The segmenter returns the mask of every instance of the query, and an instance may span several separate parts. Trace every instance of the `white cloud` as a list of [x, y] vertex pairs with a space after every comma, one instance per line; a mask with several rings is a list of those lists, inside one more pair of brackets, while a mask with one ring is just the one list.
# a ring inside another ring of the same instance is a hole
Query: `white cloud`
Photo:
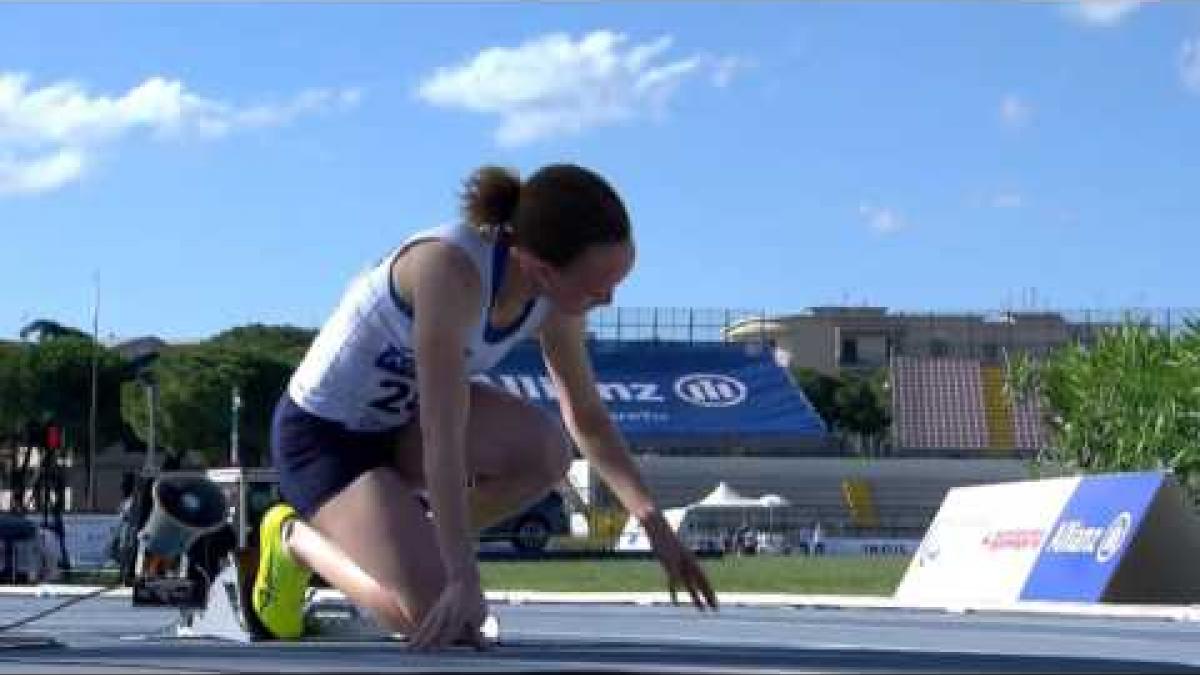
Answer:
[[0, 73], [0, 194], [38, 193], [52, 190], [82, 177], [90, 155], [139, 131], [159, 138], [191, 135], [216, 139], [237, 130], [283, 125], [305, 114], [350, 108], [358, 104], [361, 94], [358, 90], [308, 90], [283, 103], [243, 107], [198, 95], [188, 90], [182, 82], [154, 76], [118, 95], [93, 95], [77, 82], [63, 81], [36, 88], [30, 86], [30, 76], [19, 73]]
[[1107, 27], [1114, 26], [1118, 24], [1142, 5], [1146, 4], [1148, 0], [1078, 0], [1064, 7], [1064, 11], [1072, 18], [1081, 23], [1092, 26]]
[[70, 150], [61, 150], [52, 154], [18, 160], [8, 157], [0, 157], [0, 196], [19, 194], [34, 194], [55, 190], [77, 179], [82, 175], [84, 167], [84, 159], [81, 153]]
[[1000, 106], [1000, 116], [1002, 121], [1008, 126], [1014, 128], [1023, 128], [1028, 124], [1032, 117], [1033, 111], [1031, 105], [1019, 96], [1014, 94], [1008, 94], [1002, 100]]
[[866, 221], [869, 227], [874, 231], [881, 234], [890, 234], [906, 228], [907, 224], [903, 218], [892, 209], [877, 207], [863, 203], [858, 209], [859, 213]]
[[626, 35], [600, 29], [575, 40], [570, 35], [559, 33], [544, 35], [513, 48], [499, 47], [485, 49], [463, 64], [439, 68], [416, 88], [418, 97], [433, 105], [498, 116], [500, 121], [494, 137], [503, 146], [517, 146], [554, 137], [571, 135], [592, 128], [665, 113], [668, 104], [685, 80], [709, 72], [713, 86], [727, 87], [737, 72], [749, 65], [741, 59], [697, 54], [674, 60], [665, 59], [673, 40], [667, 35], [643, 44], [630, 44]]
[[356, 107], [361, 102], [361, 92], [357, 88], [338, 91], [322, 89], [304, 91], [288, 102], [274, 105], [257, 105], [239, 109], [223, 104], [210, 106], [207, 113], [196, 118], [196, 128], [207, 135], [222, 136], [234, 130], [282, 126], [306, 114], [325, 112]]
[[1181, 48], [1179, 60], [1180, 75], [1183, 83], [1188, 89], [1200, 95], [1200, 37], [1184, 41]]
[[1018, 193], [999, 193], [992, 196], [990, 204], [993, 208], [1000, 209], [1014, 209], [1021, 208], [1024, 204], [1024, 196]]

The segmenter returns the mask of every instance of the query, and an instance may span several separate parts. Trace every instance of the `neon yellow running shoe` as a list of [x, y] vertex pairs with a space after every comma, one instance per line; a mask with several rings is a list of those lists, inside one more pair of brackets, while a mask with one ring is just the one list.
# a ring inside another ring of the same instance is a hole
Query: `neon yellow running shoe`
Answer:
[[284, 502], [273, 505], [264, 515], [259, 528], [260, 548], [259, 563], [252, 592], [252, 606], [262, 624], [278, 639], [299, 639], [304, 631], [303, 604], [312, 573], [289, 554], [283, 540], [284, 526], [298, 515], [294, 508]]

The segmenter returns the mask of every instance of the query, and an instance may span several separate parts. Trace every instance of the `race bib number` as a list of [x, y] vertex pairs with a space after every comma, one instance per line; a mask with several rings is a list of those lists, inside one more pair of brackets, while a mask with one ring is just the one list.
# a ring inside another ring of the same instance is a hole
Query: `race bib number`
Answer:
[[411, 350], [397, 348], [393, 345], [389, 345], [378, 357], [375, 363], [379, 376], [376, 383], [380, 394], [369, 403], [371, 408], [389, 415], [411, 415], [416, 408], [417, 400], [417, 386], [415, 376], [415, 361]]

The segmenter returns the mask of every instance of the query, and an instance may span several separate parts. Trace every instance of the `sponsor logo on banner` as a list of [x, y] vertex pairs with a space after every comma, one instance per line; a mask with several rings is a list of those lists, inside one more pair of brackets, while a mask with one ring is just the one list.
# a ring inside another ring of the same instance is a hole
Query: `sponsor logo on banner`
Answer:
[[[680, 377], [675, 381], [674, 390], [679, 399], [692, 405], [706, 408], [738, 406], [747, 400], [748, 388], [741, 380], [728, 375], [705, 373], [692, 373]], [[503, 374], [476, 374], [472, 379], [501, 388], [518, 397], [534, 401], [554, 401], [558, 399], [558, 393], [550, 377], [503, 373]], [[658, 383], [639, 381], [600, 381], [596, 386], [601, 399], [609, 403], [644, 403], [659, 404], [668, 403]]]
[[1046, 548], [1047, 553], [1066, 555], [1081, 555], [1094, 556], [1097, 562], [1105, 563], [1119, 550], [1131, 528], [1133, 515], [1128, 511], [1122, 511], [1106, 526], [1089, 526], [1077, 519], [1067, 520], [1059, 525]]
[[1090, 476], [1083, 478], [1052, 528], [1035, 565], [1029, 574], [1020, 596], [1022, 600], [1097, 602], [1103, 600], [1107, 589], [1163, 482], [1163, 474], [1158, 471]]
[[[558, 391], [549, 377], [544, 375], [535, 377], [527, 374], [477, 374], [471, 379], [503, 389], [515, 396], [533, 401], [557, 401]], [[596, 383], [596, 389], [602, 400], [608, 403], [664, 403], [668, 400], [661, 394], [659, 383], [632, 381], [605, 381]]]
[[1132, 515], [1128, 512], [1122, 512], [1109, 526], [1097, 549], [1096, 555], [1097, 561], [1103, 563], [1108, 561], [1121, 547], [1132, 528]]
[[[767, 350], [752, 351], [739, 344], [698, 344], [644, 343], [599, 339], [589, 340], [588, 346], [596, 381], [596, 391], [623, 432], [636, 444], [684, 441], [702, 444], [725, 443], [730, 437], [765, 438], [790, 443], [792, 438], [821, 438], [828, 432], [823, 421]], [[491, 368], [472, 377], [473, 381], [484, 383], [557, 414], [564, 391], [558, 391], [537, 346], [531, 342], [519, 345]]]
[[720, 374], [694, 373], [683, 376], [676, 380], [674, 388], [677, 395], [680, 399], [693, 405], [704, 407], [729, 407], [738, 405], [744, 402], [747, 396], [747, 386], [737, 378]]
[[987, 533], [982, 542], [983, 546], [990, 551], [994, 552], [1001, 551], [1010, 551], [1035, 550], [1040, 548], [1045, 534], [1043, 529], [1007, 529], [997, 530]]

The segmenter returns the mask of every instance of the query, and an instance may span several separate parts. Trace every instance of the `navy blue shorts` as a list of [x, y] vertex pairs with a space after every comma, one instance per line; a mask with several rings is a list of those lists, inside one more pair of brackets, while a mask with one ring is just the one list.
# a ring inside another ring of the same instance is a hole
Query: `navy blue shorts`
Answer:
[[306, 519], [311, 518], [323, 504], [365, 473], [376, 468], [394, 465], [399, 431], [366, 432], [350, 430], [340, 423], [317, 416], [299, 407], [285, 390], [278, 402], [273, 415], [271, 445], [272, 463], [278, 474], [280, 495]]

